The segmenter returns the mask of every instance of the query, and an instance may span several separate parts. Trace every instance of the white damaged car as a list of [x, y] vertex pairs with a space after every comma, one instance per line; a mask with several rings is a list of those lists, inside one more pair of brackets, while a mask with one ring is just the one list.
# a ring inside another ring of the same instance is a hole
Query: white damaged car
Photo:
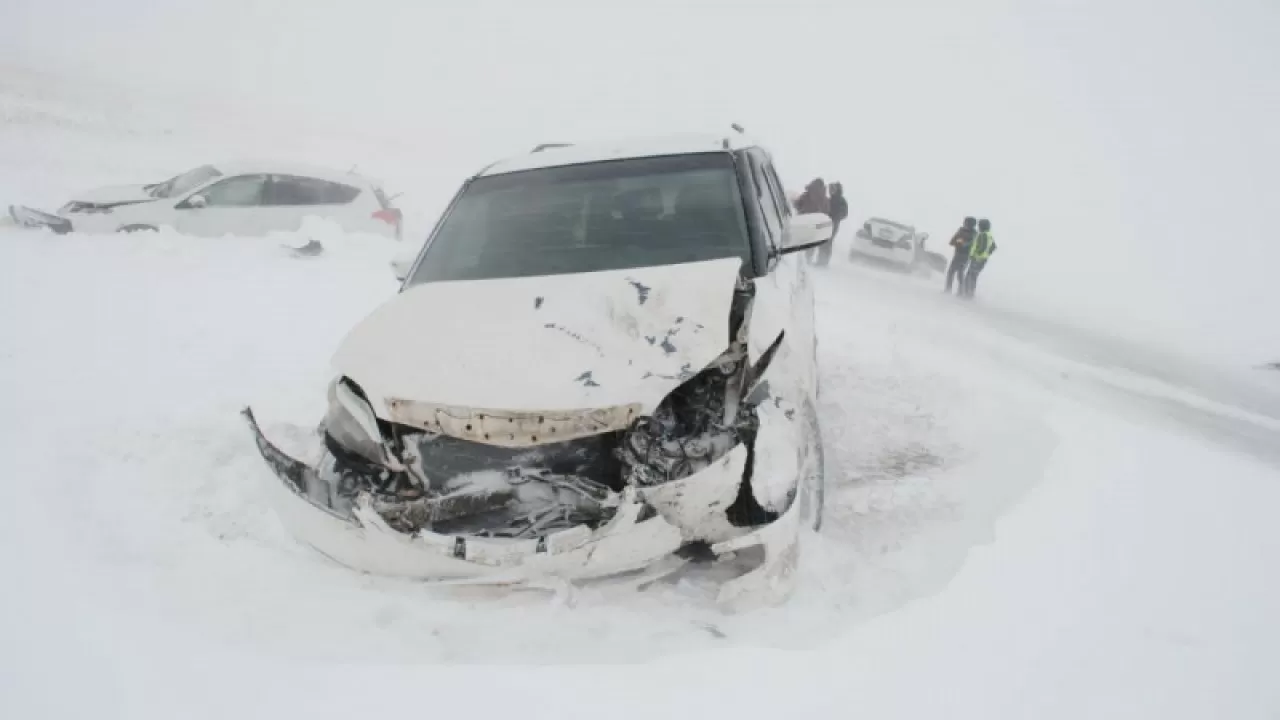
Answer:
[[614, 145], [553, 147], [493, 164], [465, 182], [404, 276], [401, 292], [352, 329], [336, 351], [328, 408], [306, 462], [286, 454], [244, 410], [260, 451], [277, 477], [272, 484], [279, 516], [301, 540], [345, 565], [367, 572], [441, 581], [539, 586], [593, 580], [638, 585], [671, 572], [689, 560], [731, 556], [757, 563], [719, 589], [721, 601], [777, 599], [789, 590], [800, 528], [820, 523], [823, 499], [812, 288], [800, 253], [829, 239], [832, 229], [826, 215], [793, 215], [768, 152], [738, 136], [673, 136]]
[[260, 161], [242, 161], [199, 166], [161, 182], [142, 185], [112, 186], [83, 191], [52, 214], [24, 206], [10, 206], [9, 214], [17, 225], [30, 228], [47, 228], [60, 235], [70, 232], [103, 233], [147, 231], [167, 226], [189, 236], [220, 237], [228, 234], [252, 237], [299, 230], [307, 217], [315, 216], [332, 221], [348, 231], [379, 234], [400, 239], [402, 215], [377, 181], [354, 173], [314, 166]]

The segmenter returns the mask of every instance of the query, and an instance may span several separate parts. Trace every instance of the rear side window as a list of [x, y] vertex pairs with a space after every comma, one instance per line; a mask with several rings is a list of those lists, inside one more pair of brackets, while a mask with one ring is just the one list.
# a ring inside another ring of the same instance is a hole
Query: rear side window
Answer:
[[351, 186], [308, 177], [280, 175], [274, 175], [267, 190], [265, 204], [275, 206], [300, 206], [346, 204], [355, 199], [361, 193], [358, 188]]

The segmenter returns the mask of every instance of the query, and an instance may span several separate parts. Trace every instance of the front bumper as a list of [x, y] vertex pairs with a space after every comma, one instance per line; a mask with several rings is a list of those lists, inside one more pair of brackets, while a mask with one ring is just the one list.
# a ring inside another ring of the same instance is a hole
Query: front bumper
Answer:
[[65, 234], [71, 232], [73, 228], [70, 220], [55, 214], [49, 213], [24, 206], [10, 205], [9, 214], [16, 224], [22, 227], [35, 229], [47, 228], [58, 234]]
[[422, 530], [410, 534], [391, 528], [364, 494], [358, 497], [349, 514], [338, 513], [326, 504], [327, 488], [315, 469], [287, 455], [266, 438], [249, 408], [242, 411], [262, 456], [280, 481], [269, 483], [271, 503], [283, 523], [299, 540], [341, 564], [362, 572], [450, 584], [491, 585], [552, 589], [580, 583], [642, 586], [680, 569], [686, 562], [675, 554], [696, 535], [723, 538], [709, 546], [718, 559], [759, 546], [762, 560], [755, 568], [719, 587], [718, 602], [736, 609], [779, 602], [790, 594], [798, 550], [801, 503], [795, 502], [771, 524], [747, 529], [732, 528], [717, 509], [726, 506], [737, 492], [748, 453], [741, 446], [701, 472], [665, 485], [646, 488], [629, 487], [620, 495], [616, 513], [597, 529], [580, 525], [536, 538], [514, 539], [441, 534]]

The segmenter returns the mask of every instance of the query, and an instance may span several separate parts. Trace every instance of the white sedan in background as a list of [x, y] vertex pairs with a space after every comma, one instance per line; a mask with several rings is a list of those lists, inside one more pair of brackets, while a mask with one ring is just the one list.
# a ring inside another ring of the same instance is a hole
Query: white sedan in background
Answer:
[[935, 263], [925, 256], [924, 245], [928, 238], [928, 233], [920, 233], [912, 226], [881, 218], [871, 218], [855, 233], [850, 250], [850, 259], [867, 259], [890, 265], [902, 270], [915, 271], [923, 269], [934, 269]]
[[376, 233], [400, 239], [402, 215], [376, 181], [351, 172], [307, 166], [251, 162], [199, 166], [160, 183], [106, 187], [80, 193], [54, 214], [19, 206], [10, 206], [10, 214], [18, 224], [28, 227], [47, 227], [59, 233], [76, 232], [100, 233], [140, 231], [171, 227], [184, 234], [211, 237], [227, 235], [261, 236], [276, 231], [297, 231], [308, 216], [325, 217], [349, 231]]

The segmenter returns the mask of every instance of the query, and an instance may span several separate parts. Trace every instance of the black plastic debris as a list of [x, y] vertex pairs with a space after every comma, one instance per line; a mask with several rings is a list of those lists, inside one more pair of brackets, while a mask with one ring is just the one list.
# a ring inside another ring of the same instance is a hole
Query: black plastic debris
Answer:
[[323, 250], [322, 244], [313, 238], [309, 238], [305, 244], [299, 247], [295, 247], [291, 248], [291, 254], [300, 257], [313, 257], [322, 254]]
[[627, 280], [636, 290], [638, 294], [638, 302], [642, 305], [646, 303], [650, 292], [651, 288], [635, 280]]

